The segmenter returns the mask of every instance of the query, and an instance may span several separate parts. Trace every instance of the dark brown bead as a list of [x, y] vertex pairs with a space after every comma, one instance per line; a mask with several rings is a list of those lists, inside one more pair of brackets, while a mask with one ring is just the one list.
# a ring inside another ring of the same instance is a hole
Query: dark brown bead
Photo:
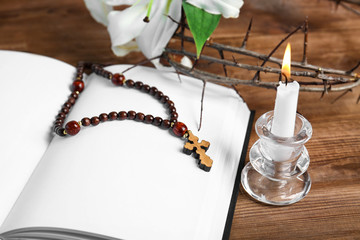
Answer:
[[62, 112], [60, 112], [57, 116], [57, 118], [65, 118], [66, 116], [66, 114]]
[[178, 116], [177, 112], [173, 112], [173, 114], [172, 112], [170, 118], [174, 118], [177, 119], [178, 117]]
[[[65, 115], [64, 117], [59, 116], [55, 119], [58, 120], [64, 120], [65, 119]], [[62, 114], [63, 114], [63, 113], [62, 112]]]
[[65, 129], [63, 128], [58, 128], [56, 132], [56, 134], [58, 134], [60, 136], [65, 136], [66, 134], [64, 132]]
[[80, 94], [75, 93], [77, 92], [72, 92], [70, 96], [71, 97], [75, 99], [77, 99], [79, 95]]
[[62, 125], [54, 125], [53, 130], [55, 133], [56, 133], [59, 128], [62, 128]]
[[68, 102], [66, 102], [63, 106], [67, 108], [71, 108], [72, 104]]
[[140, 81], [138, 81], [134, 83], [136, 84], [133, 86], [137, 89], [141, 89], [144, 84]]
[[150, 86], [146, 84], [144, 84], [141, 89], [142, 92], [149, 93], [150, 89]]
[[127, 119], [128, 115], [127, 112], [123, 111], [120, 111], [118, 114], [118, 116], [119, 120], [123, 120]]
[[135, 83], [134, 82], [133, 80], [127, 80], [125, 83], [127, 87], [132, 88], [133, 88]]
[[111, 112], [108, 114], [109, 120], [115, 120], [119, 117], [118, 116], [117, 112], [113, 112], [115, 111]]
[[170, 100], [168, 100], [165, 104], [166, 107], [174, 107], [174, 102], [173, 102]]
[[125, 76], [122, 74], [117, 73], [113, 75], [112, 76], [111, 80], [114, 85], [121, 86], [123, 85], [125, 80]]
[[172, 130], [175, 135], [179, 137], [185, 136], [184, 135], [187, 131], [188, 130], [186, 125], [184, 123], [180, 122], [176, 122], [174, 125]]
[[159, 91], [155, 94], [155, 98], [160, 99], [165, 95], [160, 91]]
[[154, 117], [151, 115], [146, 115], [144, 121], [145, 123], [150, 124], [154, 121]]
[[84, 90], [84, 82], [81, 80], [76, 80], [75, 82], [74, 80], [72, 87], [73, 85], [73, 91], [83, 92], [82, 91]]
[[160, 126], [162, 124], [163, 120], [161, 117], [155, 117], [153, 121], [153, 125], [158, 126]]
[[169, 101], [169, 97], [165, 95], [162, 97], [161, 97], [160, 101], [163, 103], [167, 103], [165, 102]]
[[149, 92], [151, 95], [155, 95], [158, 91], [159, 90], [155, 87], [151, 87]]
[[65, 126], [65, 129], [67, 133], [68, 134], [73, 136], [77, 134], [80, 130], [80, 126], [78, 122], [76, 121], [72, 121], [68, 122]]
[[105, 122], [109, 120], [107, 119], [109, 119], [107, 114], [105, 113], [103, 113], [99, 115], [99, 118], [101, 122]]
[[82, 125], [85, 126], [89, 126], [91, 124], [91, 120], [89, 118], [85, 117], [81, 120]]
[[169, 107], [169, 112], [170, 114], [174, 112], [176, 112], [176, 108], [173, 106], [171, 107]]
[[62, 125], [64, 123], [64, 119], [57, 119], [54, 124], [57, 125]]
[[131, 110], [132, 111], [128, 111], [128, 115], [127, 113], [128, 116], [129, 121], [130, 120], [134, 120], [136, 116], [136, 112]]
[[53, 128], [53, 130], [56, 134], [58, 130], [59, 129], [62, 127], [60, 125], [55, 125]]
[[144, 121], [145, 117], [146, 116], [142, 113], [140, 112], [136, 114], [135, 121], [142, 122]]
[[171, 124], [172, 123], [168, 120], [163, 120], [161, 126], [161, 128], [166, 129], [170, 128]]
[[176, 123], [177, 122], [177, 118], [171, 118], [170, 121], [172, 123]]
[[100, 121], [99, 117], [95, 116], [91, 118], [91, 124], [94, 126], [98, 125], [100, 122]]
[[76, 100], [75, 98], [71, 97], [69, 97], [68, 102], [72, 104], [72, 105], [75, 104]]
[[63, 107], [61, 111], [66, 114], [69, 113], [70, 109], [66, 107]]

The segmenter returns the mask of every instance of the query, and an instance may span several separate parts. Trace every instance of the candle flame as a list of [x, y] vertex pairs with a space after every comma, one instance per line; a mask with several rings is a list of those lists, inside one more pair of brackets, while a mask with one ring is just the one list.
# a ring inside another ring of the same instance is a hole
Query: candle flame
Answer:
[[284, 54], [283, 60], [281, 73], [286, 76], [286, 83], [289, 79], [290, 81], [291, 71], [291, 48], [290, 43], [288, 43]]

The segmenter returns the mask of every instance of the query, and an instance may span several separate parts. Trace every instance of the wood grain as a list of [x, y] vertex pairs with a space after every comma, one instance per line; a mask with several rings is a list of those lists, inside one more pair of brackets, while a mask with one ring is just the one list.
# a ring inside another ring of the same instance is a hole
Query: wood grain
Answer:
[[[332, 103], [341, 93], [326, 94], [322, 100], [319, 93], [300, 93], [298, 111], [304, 115], [312, 124], [314, 132], [313, 137], [307, 144], [311, 159], [309, 171], [313, 182], [309, 195], [300, 202], [288, 207], [274, 207], [262, 205], [251, 200], [242, 189], [238, 198], [230, 239], [360, 239], [360, 104], [356, 104], [360, 89], [356, 88], [334, 103]], [[295, 0], [291, 1], [275, 0], [252, 0], [246, 2], [238, 19], [222, 20], [213, 37], [216, 42], [240, 46], [250, 18], [254, 16], [253, 29], [248, 42], [248, 48], [263, 53], [269, 53], [272, 49], [286, 34], [308, 16], [310, 28], [309, 32], [308, 61], [314, 64], [335, 68], [350, 69], [360, 60], [360, 17], [341, 8], [335, 10], [334, 4], [326, 0]], [[0, 14], [0, 49], [23, 51], [44, 55], [64, 61], [74, 65], [81, 60], [115, 63], [136, 63], [144, 59], [141, 53], [135, 53], [122, 58], [115, 57], [110, 50], [110, 41], [105, 27], [97, 23], [91, 18], [82, 1], [64, 0], [46, 1], [6, 0], [1, 3]], [[239, 86], [238, 89], [251, 109], [256, 110], [256, 118], [273, 108], [275, 91]], [[302, 60], [302, 41], [303, 37], [300, 33], [291, 39], [294, 60]], [[247, 71], [236, 71], [229, 74], [249, 78], [253, 74]], [[250, 141], [250, 147], [258, 138], [253, 130]], [[281, 58], [282, 51], [274, 55]]]

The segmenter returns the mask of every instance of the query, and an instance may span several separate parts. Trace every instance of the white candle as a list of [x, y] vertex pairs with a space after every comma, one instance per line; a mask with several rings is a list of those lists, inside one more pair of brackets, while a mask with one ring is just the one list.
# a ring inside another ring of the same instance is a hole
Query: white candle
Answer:
[[280, 82], [277, 91], [275, 104], [273, 121], [271, 131], [273, 134], [282, 137], [292, 137], [294, 134], [297, 106], [299, 90], [299, 85], [296, 81], [292, 82], [288, 82], [291, 76], [291, 47], [288, 42], [285, 52], [283, 60], [282, 68], [281, 72], [285, 77], [288, 83], [284, 83]]
[[271, 131], [274, 135], [282, 137], [292, 137], [294, 134], [295, 123], [297, 107], [298, 98], [299, 90], [299, 84], [295, 81], [287, 84], [281, 82], [277, 89], [276, 99], [275, 103], [274, 114]]

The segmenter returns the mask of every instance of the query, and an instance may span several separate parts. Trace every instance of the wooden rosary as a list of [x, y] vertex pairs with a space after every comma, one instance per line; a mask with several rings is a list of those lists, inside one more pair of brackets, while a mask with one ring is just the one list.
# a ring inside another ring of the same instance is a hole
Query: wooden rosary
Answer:
[[[198, 161], [199, 167], [205, 171], [210, 171], [213, 162], [211, 158], [205, 154], [211, 143], [203, 140], [199, 143], [197, 138], [187, 127], [184, 123], [178, 121], [178, 114], [175, 107], [174, 102], [169, 99], [169, 97], [155, 87], [152, 87], [139, 81], [134, 82], [132, 79], [126, 79], [122, 73], [116, 73], [114, 74], [104, 69], [102, 65], [82, 62], [79, 62], [77, 68], [76, 78], [72, 85], [72, 93], [61, 109], [60, 113], [57, 115], [53, 130], [58, 135], [63, 137], [68, 135], [73, 136], [80, 132], [81, 126], [86, 127], [91, 125], [94, 126], [107, 121], [120, 120], [134, 120], [138, 122], [142, 122], [158, 126], [163, 129], [171, 129], [175, 136], [186, 138], [186, 141], [183, 150], [183, 152], [189, 155], [193, 154]], [[83, 80], [83, 76], [85, 69], [91, 69], [92, 72], [109, 80], [116, 86], [124, 86], [137, 89], [154, 97], [162, 103], [167, 108], [170, 115], [170, 119], [163, 119], [160, 117], [155, 117], [150, 114], [146, 115], [140, 112], [136, 113], [135, 111], [125, 111], [105, 113], [90, 118], [86, 117], [82, 118], [81, 121], [70, 121], [66, 123], [64, 128], [65, 119], [70, 110], [75, 104], [85, 86]]]

